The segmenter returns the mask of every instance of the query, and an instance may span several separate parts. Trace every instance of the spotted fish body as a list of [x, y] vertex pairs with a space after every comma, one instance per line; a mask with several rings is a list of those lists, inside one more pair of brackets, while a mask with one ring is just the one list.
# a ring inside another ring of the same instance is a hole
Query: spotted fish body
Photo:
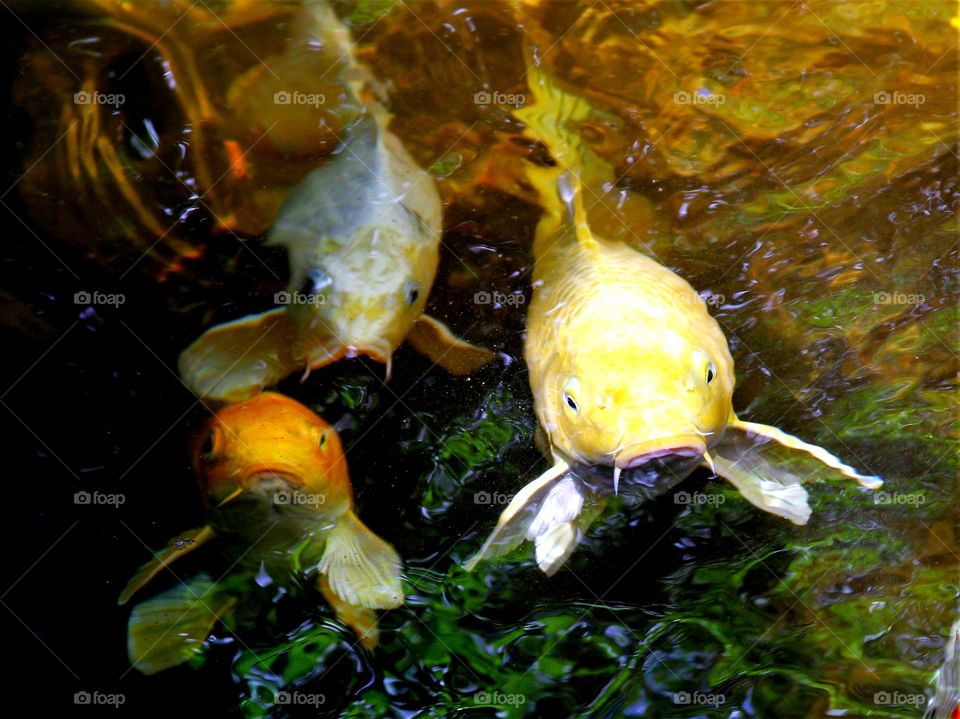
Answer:
[[[681, 276], [625, 244], [608, 241], [592, 233], [584, 206], [583, 167], [596, 167], [598, 162], [583, 164], [584, 149], [575, 128], [593, 112], [585, 101], [560, 88], [534, 65], [528, 76], [535, 102], [517, 113], [527, 126], [528, 139], [545, 144], [557, 161], [530, 165], [526, 178], [541, 196], [544, 212], [535, 236], [534, 294], [528, 311], [525, 353], [537, 415], [553, 467], [519, 491], [468, 568], [484, 558], [506, 553], [526, 539], [534, 543], [538, 566], [550, 575], [571, 555], [610, 494], [617, 493], [621, 474], [650, 476], [650, 467], [672, 475], [664, 484], [674, 485], [701, 463], [729, 481], [754, 505], [801, 525], [809, 519], [810, 509], [799, 471], [765, 456], [767, 446], [788, 448], [872, 489], [881, 485], [879, 478], [861, 475], [826, 451], [767, 425], [740, 421], [733, 410], [734, 365], [724, 334], [698, 294]], [[583, 479], [606, 472], [612, 481], [598, 486]]]

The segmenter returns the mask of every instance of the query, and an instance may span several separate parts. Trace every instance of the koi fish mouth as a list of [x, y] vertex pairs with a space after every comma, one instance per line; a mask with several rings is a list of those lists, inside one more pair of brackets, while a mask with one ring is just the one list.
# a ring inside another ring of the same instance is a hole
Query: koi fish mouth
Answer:
[[302, 480], [290, 472], [282, 470], [262, 470], [248, 476], [246, 481], [247, 491], [266, 494], [278, 491], [283, 491], [296, 489], [303, 485]]
[[704, 452], [703, 448], [692, 447], [688, 446], [678, 446], [649, 451], [643, 454], [621, 459], [619, 456], [616, 461], [615, 466], [621, 469], [630, 469], [644, 464], [654, 459], [671, 456], [692, 458], [702, 456]]
[[217, 506], [222, 507], [245, 495], [256, 497], [270, 497], [278, 493], [287, 493], [295, 491], [303, 485], [303, 481], [295, 474], [289, 470], [256, 468], [244, 475], [231, 492], [217, 501]]
[[306, 359], [307, 368], [303, 377], [304, 381], [312, 370], [319, 369], [341, 359], [352, 359], [362, 356], [368, 357], [387, 366], [386, 380], [390, 378], [391, 362], [393, 349], [387, 341], [374, 341], [362, 343], [343, 343], [333, 340], [316, 347], [309, 353]]
[[686, 458], [696, 458], [705, 457], [707, 452], [706, 445], [702, 437], [692, 435], [671, 437], [648, 441], [624, 447], [615, 455], [613, 481], [615, 494], [618, 493], [620, 475], [623, 470], [635, 468], [656, 459], [669, 457]]

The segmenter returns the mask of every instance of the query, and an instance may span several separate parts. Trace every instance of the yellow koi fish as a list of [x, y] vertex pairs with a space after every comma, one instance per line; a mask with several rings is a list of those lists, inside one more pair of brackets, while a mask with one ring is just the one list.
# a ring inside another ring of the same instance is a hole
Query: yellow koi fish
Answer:
[[[423, 313], [438, 264], [442, 227], [441, 202], [433, 178], [417, 165], [387, 126], [390, 117], [377, 101], [366, 99], [366, 115], [349, 131], [343, 147], [325, 164], [310, 173], [284, 205], [268, 237], [268, 244], [286, 247], [290, 262], [289, 290], [279, 299], [286, 305], [265, 313], [249, 316], [211, 328], [182, 353], [178, 366], [185, 383], [200, 397], [229, 402], [244, 400], [298, 370], [320, 368], [341, 358], [364, 355], [386, 364], [389, 378], [392, 353], [405, 340], [453, 374], [468, 374], [493, 358], [492, 353], [455, 338], [441, 322]], [[376, 83], [353, 59], [350, 33], [325, 3], [314, 3], [318, 33], [325, 43], [342, 49], [340, 76], [358, 100], [369, 96]]]
[[825, 450], [766, 425], [739, 420], [733, 410], [734, 366], [725, 336], [694, 289], [674, 272], [623, 243], [610, 242], [593, 234], [587, 222], [579, 177], [574, 173], [584, 152], [575, 127], [592, 112], [585, 100], [563, 91], [534, 66], [528, 77], [535, 102], [517, 113], [532, 139], [546, 144], [559, 162], [531, 167], [527, 177], [543, 198], [544, 214], [538, 225], [534, 245], [534, 292], [527, 316], [525, 354], [537, 416], [553, 467], [521, 490], [503, 512], [494, 531], [466, 567], [473, 568], [481, 558], [506, 553], [525, 539], [534, 542], [537, 563], [546, 574], [554, 573], [570, 555], [601, 508], [584, 478], [605, 466], [615, 494], [622, 474], [648, 471], [652, 460], [680, 461], [678, 473], [669, 480], [675, 484], [701, 463], [729, 481], [755, 506], [803, 525], [811, 513], [799, 475], [762, 456], [762, 444], [769, 442], [813, 456], [827, 466], [871, 489], [882, 485], [878, 478], [861, 475]]
[[[379, 639], [375, 609], [395, 608], [403, 603], [400, 558], [391, 546], [371, 532], [354, 514], [352, 489], [340, 440], [335, 429], [302, 404], [270, 391], [219, 411], [200, 435], [194, 453], [194, 464], [203, 497], [210, 510], [210, 524], [181, 534], [132, 578], [118, 600], [122, 605], [170, 563], [219, 535], [242, 549], [241, 560], [280, 582], [293, 573], [315, 574], [317, 586], [340, 620], [355, 630], [366, 648], [373, 648]], [[186, 661], [209, 634], [217, 620], [233, 607], [234, 599], [218, 594], [209, 578], [204, 577], [136, 606], [130, 617], [127, 648], [132, 665], [147, 675]]]

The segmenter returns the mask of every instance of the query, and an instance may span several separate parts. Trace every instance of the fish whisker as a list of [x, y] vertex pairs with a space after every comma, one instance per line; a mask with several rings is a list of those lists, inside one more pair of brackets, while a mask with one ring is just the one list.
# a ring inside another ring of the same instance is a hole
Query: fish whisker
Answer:
[[713, 459], [707, 450], [704, 450], [702, 457], [703, 459], [709, 467], [714, 476], [717, 475]]

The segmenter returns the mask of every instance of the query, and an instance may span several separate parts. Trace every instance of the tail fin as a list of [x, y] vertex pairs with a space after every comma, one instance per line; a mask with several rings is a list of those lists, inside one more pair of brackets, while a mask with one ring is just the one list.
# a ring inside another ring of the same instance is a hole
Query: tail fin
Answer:
[[586, 146], [577, 126], [600, 114], [586, 99], [565, 90], [541, 68], [540, 62], [529, 52], [527, 80], [533, 101], [514, 114], [526, 125], [528, 137], [547, 145], [560, 167], [531, 167], [527, 174], [529, 180], [540, 193], [545, 212], [557, 226], [566, 221], [575, 224], [580, 241], [588, 241], [593, 238], [587, 227], [583, 198], [584, 188], [602, 184], [610, 179], [609, 167]]
[[334, 611], [338, 619], [353, 630], [356, 634], [362, 646], [368, 650], [374, 649], [379, 641], [379, 628], [376, 610], [352, 605], [346, 602], [330, 588], [328, 578], [322, 574], [318, 576], [318, 587], [326, 600]]
[[354, 41], [349, 28], [335, 13], [329, 2], [315, 2], [309, 4], [318, 34], [339, 56], [341, 67], [340, 77], [358, 102], [362, 103], [364, 107], [377, 122], [380, 127], [385, 129], [391, 117], [390, 113], [385, 107], [387, 92], [383, 86], [364, 65], [357, 60], [356, 51], [357, 42]]

